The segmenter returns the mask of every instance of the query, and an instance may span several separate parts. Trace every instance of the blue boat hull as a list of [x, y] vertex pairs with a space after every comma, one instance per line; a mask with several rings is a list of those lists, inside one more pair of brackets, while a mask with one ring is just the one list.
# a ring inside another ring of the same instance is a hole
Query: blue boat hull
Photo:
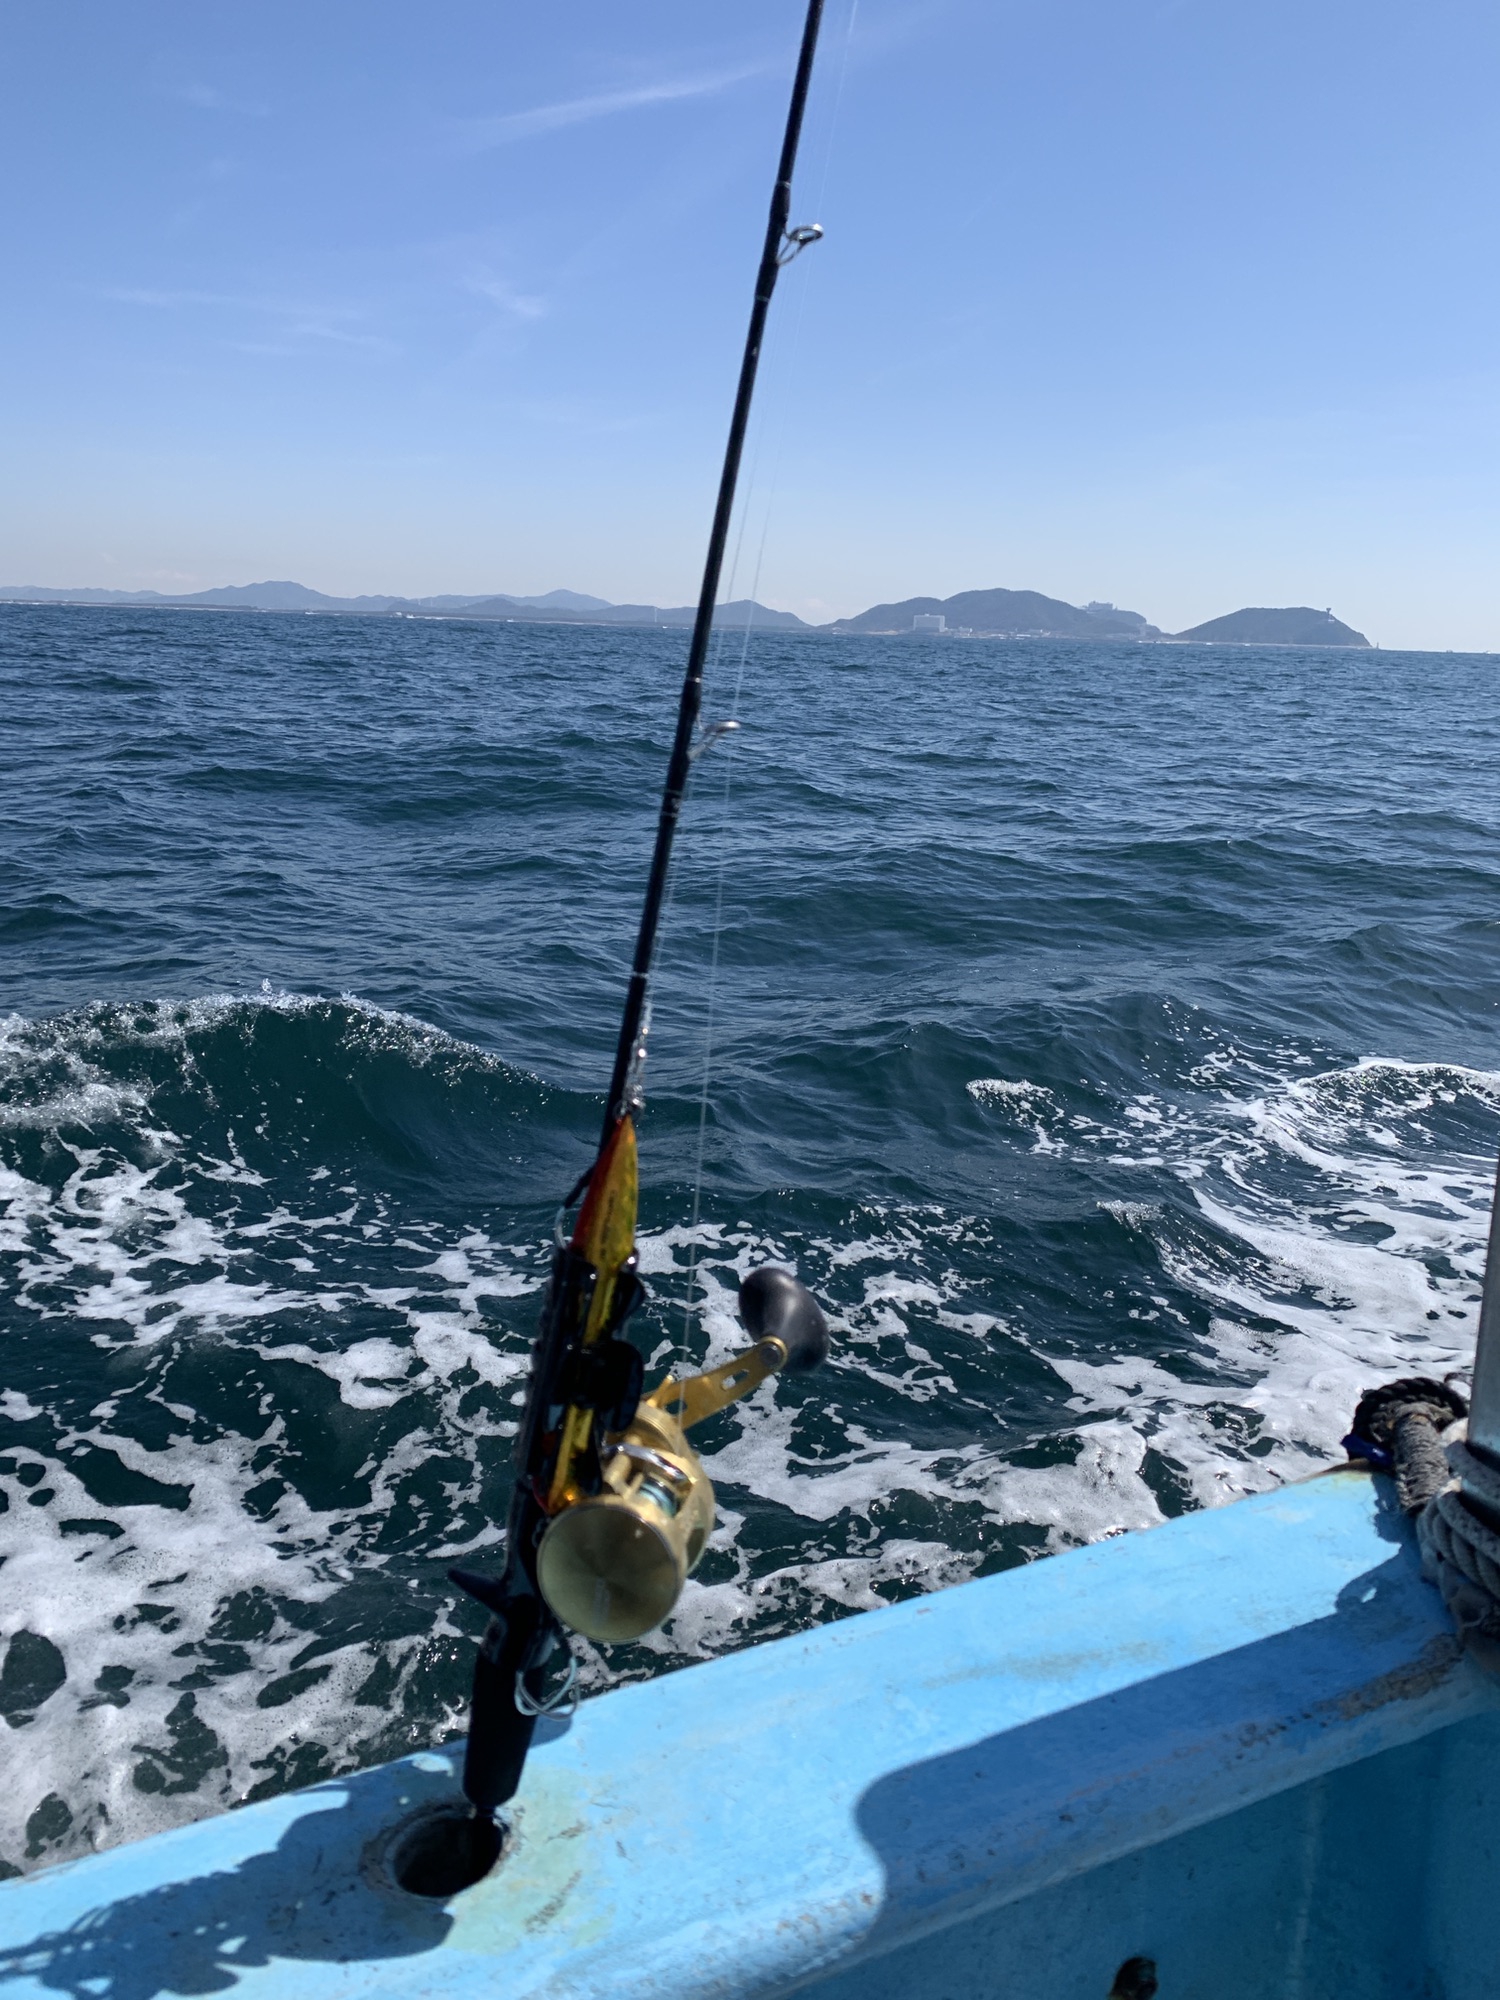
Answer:
[[1385, 1483], [1351, 1469], [601, 1696], [540, 1739], [515, 1806], [510, 1847], [488, 1878], [443, 1902], [394, 1887], [385, 1860], [391, 1830], [418, 1809], [454, 1798], [460, 1752], [433, 1752], [0, 1886], [0, 1969], [9, 1994], [70, 1992], [124, 2000], [234, 1989], [252, 1996], [477, 1995], [578, 2000], [738, 2000], [808, 1988], [835, 2000], [969, 2000], [989, 1994], [1106, 1998], [1123, 1960], [1154, 1959], [1164, 2000], [1226, 2000], [1230, 1994], [1479, 2000], [1499, 1986], [1487, 1918], [1500, 1838], [1500, 1711], [1495, 1684], [1461, 1655]]

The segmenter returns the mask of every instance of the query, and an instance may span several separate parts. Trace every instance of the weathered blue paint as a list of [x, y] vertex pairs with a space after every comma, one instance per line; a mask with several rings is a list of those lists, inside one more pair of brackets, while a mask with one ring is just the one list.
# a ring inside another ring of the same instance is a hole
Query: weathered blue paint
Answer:
[[831, 2000], [945, 2000], [995, 1994], [1104, 1998], [1121, 1959], [1142, 1952], [1159, 1960], [1163, 2000], [1231, 1994], [1487, 1997], [1497, 1989], [1482, 1950], [1500, 1817], [1500, 1709], [1493, 1684], [1459, 1654], [1384, 1483], [1350, 1470], [599, 1697], [536, 1748], [515, 1810], [514, 1844], [492, 1876], [443, 1906], [384, 1887], [369, 1854], [402, 1814], [455, 1792], [458, 1756], [434, 1752], [0, 1887], [0, 1970], [10, 1995], [63, 1991], [126, 2000], [236, 1988], [254, 1998], [467, 1994], [550, 2000], [743, 2000], [811, 1985]]

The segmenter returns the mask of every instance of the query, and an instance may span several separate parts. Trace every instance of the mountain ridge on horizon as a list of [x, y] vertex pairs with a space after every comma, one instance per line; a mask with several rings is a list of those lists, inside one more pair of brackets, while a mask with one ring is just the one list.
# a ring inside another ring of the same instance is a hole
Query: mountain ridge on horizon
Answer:
[[[1303, 607], [1248, 607], [1175, 634], [1166, 633], [1138, 613], [1097, 601], [1079, 607], [1037, 592], [996, 588], [958, 593], [945, 599], [918, 597], [875, 605], [857, 615], [818, 626], [744, 598], [718, 606], [718, 619], [760, 630], [822, 632], [831, 635], [910, 635], [921, 629], [955, 636], [1113, 638], [1208, 644], [1254, 644], [1368, 647], [1369, 639], [1324, 611]], [[599, 624], [678, 628], [692, 625], [697, 607], [621, 604], [562, 588], [539, 594], [444, 594], [415, 598], [378, 594], [338, 598], [287, 579], [173, 595], [161, 592], [36, 586], [0, 586], [0, 602], [108, 607], [233, 609], [277, 613], [398, 616], [415, 619], [453, 617], [529, 622]]]
[[[543, 622], [690, 626], [697, 608], [614, 603], [594, 596], [562, 589], [528, 596], [499, 593], [446, 594], [417, 598], [378, 594], [338, 598], [292, 581], [270, 580], [261, 583], [219, 587], [192, 593], [0, 585], [0, 602], [129, 608], [192, 608], [316, 614], [427, 617], [457, 616]], [[719, 616], [753, 614], [753, 622], [770, 629], [816, 630], [791, 613], [776, 611], [747, 599], [719, 605]]]
[[915, 631], [915, 618], [942, 618], [954, 632], [988, 636], [1057, 636], [1096, 639], [1108, 637], [1155, 638], [1165, 636], [1141, 614], [1117, 609], [1112, 603], [1094, 602], [1082, 608], [1034, 591], [997, 588], [961, 592], [945, 599], [923, 597], [876, 605], [852, 618], [834, 621], [827, 629], [835, 633], [895, 634]]

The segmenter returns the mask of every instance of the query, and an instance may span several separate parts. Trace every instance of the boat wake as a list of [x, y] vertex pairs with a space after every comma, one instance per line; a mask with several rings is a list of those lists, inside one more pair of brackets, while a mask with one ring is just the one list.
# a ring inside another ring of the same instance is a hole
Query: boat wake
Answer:
[[[552, 1206], [598, 1110], [421, 1023], [358, 1002], [267, 994], [9, 1020], [0, 1033], [0, 1227], [7, 1354], [0, 1447], [4, 1576], [0, 1712], [22, 1751], [0, 1812], [0, 1860], [22, 1870], [418, 1747], [461, 1727], [475, 1618], [442, 1573], [495, 1550]], [[635, 1676], [1229, 1498], [1330, 1462], [1359, 1390], [1386, 1375], [1463, 1371], [1471, 1352], [1500, 1107], [1500, 1075], [1381, 1059], [1322, 1069], [1297, 1051], [1248, 1052], [1224, 1042], [1176, 1089], [1077, 1092], [1007, 1077], [974, 1078], [935, 1118], [976, 1118], [999, 1170], [1042, 1177], [983, 1206], [854, 1201], [824, 1190], [709, 1197], [705, 1222], [688, 1231], [681, 1186], [647, 1189], [641, 1261], [656, 1298], [641, 1331], [655, 1364], [716, 1362], [734, 1347], [737, 1278], [767, 1259], [792, 1263], [828, 1304], [837, 1346], [828, 1370], [720, 1414], [698, 1434], [722, 1505], [710, 1551], [666, 1628], [633, 1647], [583, 1649], [589, 1685]], [[694, 1264], [707, 1301], [685, 1344], [681, 1297]]]

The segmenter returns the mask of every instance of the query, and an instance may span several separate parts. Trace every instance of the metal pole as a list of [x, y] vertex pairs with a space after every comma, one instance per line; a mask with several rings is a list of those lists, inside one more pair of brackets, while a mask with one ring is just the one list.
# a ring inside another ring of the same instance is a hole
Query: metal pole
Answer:
[[1500, 1173], [1497, 1173], [1496, 1195], [1492, 1211], [1477, 1342], [1468, 1433], [1469, 1445], [1500, 1468]]

